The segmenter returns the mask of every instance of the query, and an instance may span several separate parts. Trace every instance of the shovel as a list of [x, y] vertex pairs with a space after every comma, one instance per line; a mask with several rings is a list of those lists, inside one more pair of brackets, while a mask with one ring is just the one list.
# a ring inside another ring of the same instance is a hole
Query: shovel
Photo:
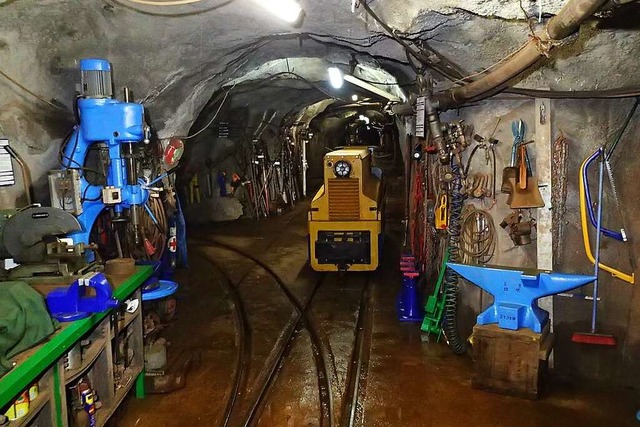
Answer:
[[512, 187], [512, 191], [507, 202], [512, 209], [520, 209], [544, 207], [544, 202], [539, 191], [537, 178], [532, 176], [526, 161], [527, 156], [526, 145], [521, 144], [518, 148], [519, 156], [518, 181], [514, 178], [508, 178], [508, 182]]

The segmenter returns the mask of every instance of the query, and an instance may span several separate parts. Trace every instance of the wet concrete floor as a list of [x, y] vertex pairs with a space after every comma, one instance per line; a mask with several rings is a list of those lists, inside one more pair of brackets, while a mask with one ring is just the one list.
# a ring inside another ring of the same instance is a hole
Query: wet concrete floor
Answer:
[[[242, 425], [277, 356], [276, 351], [296, 313], [273, 277], [251, 260], [201, 239], [213, 238], [242, 249], [268, 264], [300, 301], [305, 301], [318, 281], [322, 280], [310, 307], [310, 317], [322, 343], [330, 389], [333, 425], [339, 425], [343, 412], [347, 374], [354, 342], [354, 330], [364, 283], [369, 279], [373, 294], [373, 329], [367, 374], [362, 378], [364, 387], [356, 412], [356, 425], [377, 426], [636, 426], [635, 413], [640, 407], [639, 394], [632, 390], [598, 389], [585, 384], [569, 384], [551, 380], [545, 395], [537, 402], [476, 390], [471, 387], [472, 364], [470, 356], [455, 356], [443, 342], [428, 341], [417, 325], [397, 323], [395, 312], [395, 295], [401, 282], [397, 270], [398, 251], [389, 238], [383, 266], [374, 274], [327, 275], [320, 277], [307, 266], [306, 205], [302, 204], [280, 217], [259, 221], [243, 220], [190, 231], [189, 268], [178, 273], [176, 277], [181, 286], [178, 305], [178, 316], [164, 333], [171, 343], [170, 356], [180, 349], [193, 349], [201, 354], [201, 362], [188, 373], [186, 388], [164, 395], [149, 395], [140, 401], [130, 396], [115, 417], [114, 424], [123, 427], [222, 426], [234, 379], [239, 341], [236, 316], [230, 286], [236, 286], [248, 318], [250, 339], [248, 369], [240, 386], [241, 393], [229, 418], [229, 426]], [[310, 336], [304, 328], [294, 334], [295, 338], [262, 405], [256, 410], [255, 426], [317, 426], [321, 424], [319, 389]]]

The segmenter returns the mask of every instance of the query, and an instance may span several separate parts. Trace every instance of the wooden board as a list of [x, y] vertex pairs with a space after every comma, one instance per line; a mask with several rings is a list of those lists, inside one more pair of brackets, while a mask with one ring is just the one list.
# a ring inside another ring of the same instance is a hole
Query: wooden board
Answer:
[[542, 391], [548, 356], [553, 346], [553, 335], [549, 331], [549, 322], [543, 329], [542, 333], [537, 333], [525, 328], [516, 331], [501, 329], [495, 324], [474, 326], [473, 341], [474, 374], [472, 380], [472, 385], [476, 388], [532, 399], [537, 399]]

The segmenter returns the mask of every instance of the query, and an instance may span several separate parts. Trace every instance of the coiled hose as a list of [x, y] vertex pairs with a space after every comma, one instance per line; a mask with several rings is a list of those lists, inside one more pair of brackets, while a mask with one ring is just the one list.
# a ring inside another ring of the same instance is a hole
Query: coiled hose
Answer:
[[[455, 354], [464, 354], [466, 350], [466, 344], [460, 337], [457, 325], [457, 317], [458, 295], [459, 290], [458, 283], [458, 274], [451, 269], [447, 268], [444, 279], [445, 304], [443, 324], [443, 330], [449, 346]], [[464, 199], [462, 191], [462, 176], [459, 165], [454, 162], [452, 165], [452, 171], [453, 177], [448, 231], [449, 243], [449, 262], [458, 263], [460, 258], [461, 217]]]

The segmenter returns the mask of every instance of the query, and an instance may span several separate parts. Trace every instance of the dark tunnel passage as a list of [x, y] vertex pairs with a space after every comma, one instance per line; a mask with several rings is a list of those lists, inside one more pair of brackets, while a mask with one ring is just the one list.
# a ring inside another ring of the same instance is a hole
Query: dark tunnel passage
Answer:
[[[376, 161], [395, 166], [389, 172], [397, 174], [396, 169], [402, 169], [402, 156], [399, 139], [401, 123], [386, 109], [387, 103], [385, 98], [357, 86], [334, 88], [325, 80], [312, 81], [302, 76], [284, 72], [262, 78], [230, 84], [217, 91], [199, 114], [185, 139], [185, 153], [178, 176], [179, 195], [185, 206], [188, 220], [197, 223], [212, 219], [207, 213], [214, 212], [214, 220], [225, 220], [271, 214], [293, 207], [303, 196], [312, 196], [323, 182], [322, 158], [329, 152], [341, 147], [366, 146], [370, 147]], [[277, 176], [277, 188], [268, 189], [272, 176]], [[394, 84], [387, 83], [381, 86], [386, 90]], [[201, 202], [207, 209], [196, 208]]]

